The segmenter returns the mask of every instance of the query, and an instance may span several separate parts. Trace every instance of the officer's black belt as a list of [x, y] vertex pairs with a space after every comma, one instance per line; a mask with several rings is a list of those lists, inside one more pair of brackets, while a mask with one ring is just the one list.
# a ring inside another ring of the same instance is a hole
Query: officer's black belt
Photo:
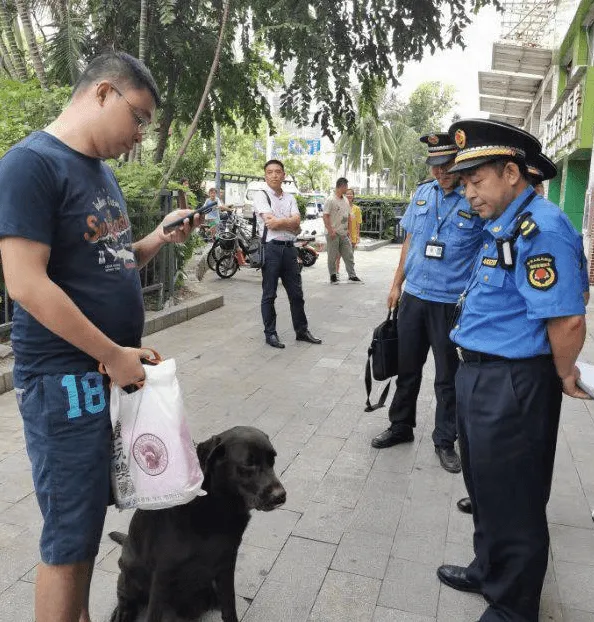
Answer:
[[477, 363], [500, 362], [504, 361], [511, 362], [527, 361], [544, 358], [553, 358], [550, 354], [539, 355], [527, 358], [509, 358], [491, 354], [475, 351], [465, 349], [460, 347], [456, 347], [457, 354], [460, 361], [466, 363]]
[[294, 246], [294, 242], [292, 241], [275, 240], [271, 240], [266, 243], [282, 246], [290, 247]]

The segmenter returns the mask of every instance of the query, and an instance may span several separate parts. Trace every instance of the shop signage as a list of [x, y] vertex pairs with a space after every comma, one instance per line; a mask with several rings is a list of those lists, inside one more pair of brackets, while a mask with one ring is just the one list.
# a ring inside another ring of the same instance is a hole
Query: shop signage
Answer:
[[552, 117], [547, 123], [545, 137], [546, 151], [554, 158], [562, 151], [570, 147], [574, 141], [578, 138], [578, 121], [581, 110], [582, 94], [582, 85], [579, 81], [566, 97]]

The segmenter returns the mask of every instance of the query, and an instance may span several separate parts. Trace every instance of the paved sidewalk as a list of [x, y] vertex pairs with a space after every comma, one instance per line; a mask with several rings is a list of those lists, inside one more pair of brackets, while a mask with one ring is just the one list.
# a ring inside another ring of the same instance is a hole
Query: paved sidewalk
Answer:
[[[358, 272], [366, 284], [328, 285], [324, 254], [313, 268], [303, 270], [307, 307], [312, 333], [325, 339], [322, 347], [294, 342], [285, 294], [281, 287], [278, 300], [279, 332], [288, 347], [281, 352], [264, 345], [259, 308], [260, 274], [245, 269], [228, 281], [219, 281], [211, 272], [206, 278], [213, 291], [225, 294], [225, 307], [148, 337], [146, 344], [177, 360], [194, 436], [198, 441], [236, 424], [253, 424], [269, 433], [278, 452], [277, 468], [288, 491], [287, 505], [272, 513], [255, 513], [241, 547], [236, 581], [240, 614], [244, 622], [476, 622], [485, 606], [481, 596], [461, 594], [439, 584], [434, 571], [444, 561], [463, 564], [471, 561], [471, 517], [458, 513], [454, 502], [465, 493], [461, 475], [451, 475], [440, 469], [431, 441], [434, 402], [432, 393], [433, 371], [429, 365], [420, 398], [419, 421], [413, 444], [378, 451], [370, 447], [371, 438], [386, 427], [387, 409], [364, 414], [363, 370], [371, 329], [385, 318], [385, 298], [399, 251], [392, 245], [372, 253], [356, 253]], [[565, 400], [559, 438], [554, 486], [549, 507], [552, 542], [550, 569], [543, 597], [541, 620], [560, 622], [594, 622], [594, 528], [590, 509], [594, 504], [594, 403]], [[31, 622], [40, 517], [32, 491], [28, 461], [23, 446], [21, 426], [12, 391], [0, 397], [0, 622]], [[114, 604], [119, 547], [104, 537], [93, 581], [91, 603], [94, 622], [106, 621]], [[105, 531], [125, 529], [132, 513], [110, 510]], [[583, 358], [594, 363], [594, 341], [590, 334]], [[201, 620], [220, 621], [219, 614], [210, 614]]]

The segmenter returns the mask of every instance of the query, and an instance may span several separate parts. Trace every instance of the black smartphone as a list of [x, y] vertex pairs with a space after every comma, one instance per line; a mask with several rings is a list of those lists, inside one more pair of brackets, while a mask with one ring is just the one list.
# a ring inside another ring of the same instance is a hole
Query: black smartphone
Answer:
[[175, 220], [163, 226], [164, 233], [169, 233], [178, 227], [182, 225], [187, 218], [191, 224], [193, 218], [198, 215], [208, 214], [213, 208], [213, 204], [207, 204], [207, 205], [197, 209], [191, 212], [185, 216]]

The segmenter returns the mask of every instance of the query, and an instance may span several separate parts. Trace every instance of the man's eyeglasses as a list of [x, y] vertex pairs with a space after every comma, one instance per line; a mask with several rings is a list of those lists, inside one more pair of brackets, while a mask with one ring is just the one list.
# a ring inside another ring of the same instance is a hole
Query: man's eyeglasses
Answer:
[[138, 131], [142, 136], [147, 132], [151, 122], [147, 120], [141, 116], [137, 113], [135, 108], [120, 90], [119, 88], [112, 83], [109, 84], [117, 94], [122, 97], [129, 107], [134, 119], [138, 126]]

